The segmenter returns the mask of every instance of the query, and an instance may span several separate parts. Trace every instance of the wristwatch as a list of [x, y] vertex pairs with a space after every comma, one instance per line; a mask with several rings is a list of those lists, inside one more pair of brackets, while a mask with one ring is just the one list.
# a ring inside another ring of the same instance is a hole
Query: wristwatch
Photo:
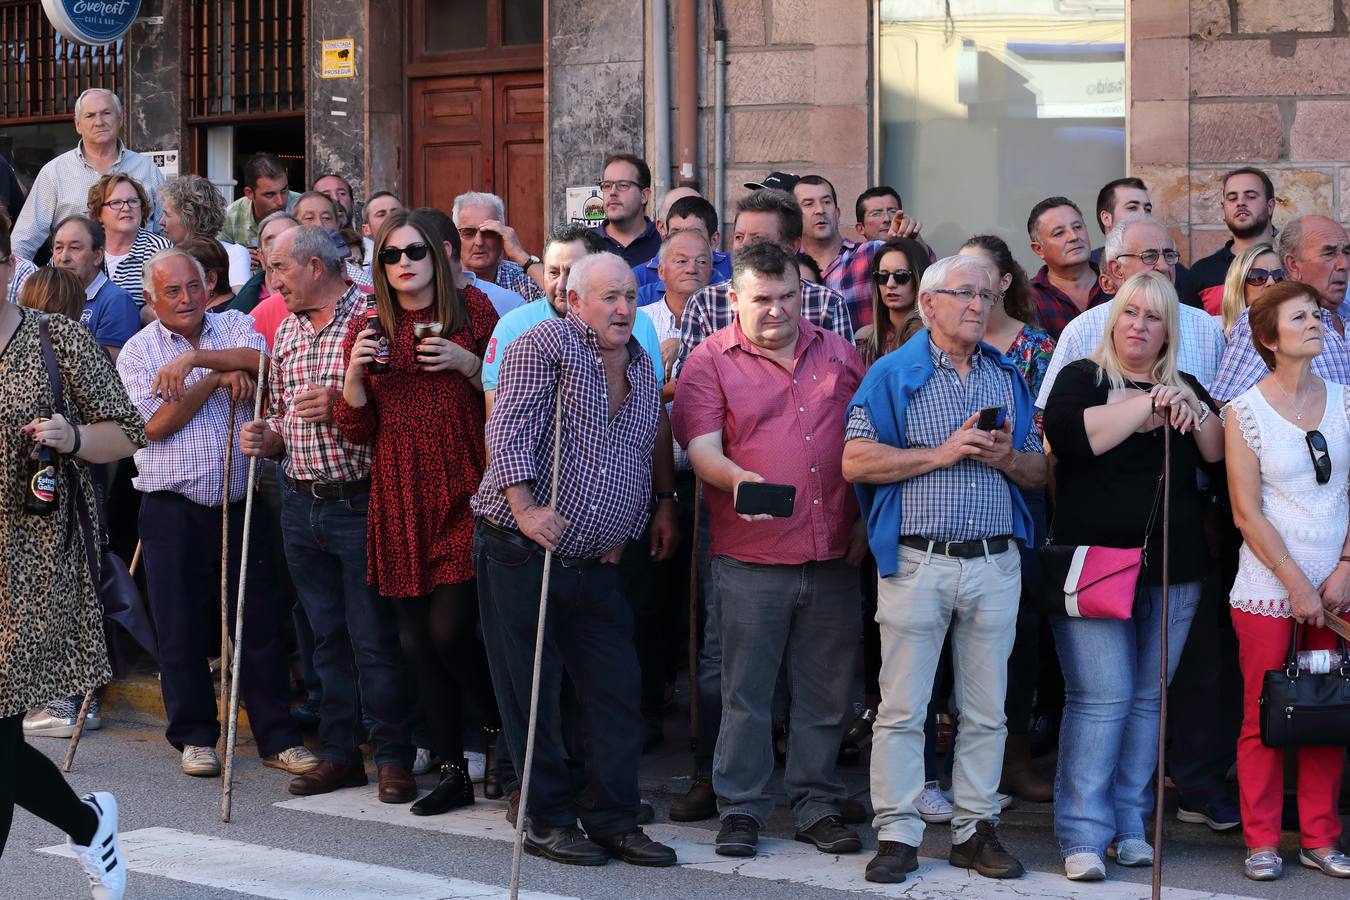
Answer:
[[678, 496], [676, 491], [658, 491], [654, 493], [655, 498], [658, 502], [664, 500], [678, 501]]
[[523, 269], [527, 270], [538, 264], [542, 266], [542, 262], [541, 258], [535, 255], [530, 255], [523, 267]]

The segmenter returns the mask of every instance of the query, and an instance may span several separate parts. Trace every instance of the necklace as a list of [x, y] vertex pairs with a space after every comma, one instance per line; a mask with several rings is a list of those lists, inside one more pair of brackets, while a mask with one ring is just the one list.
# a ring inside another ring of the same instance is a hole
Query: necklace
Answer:
[[1276, 378], [1271, 378], [1272, 382], [1276, 385], [1292, 407], [1295, 414], [1296, 421], [1301, 421], [1303, 418], [1303, 408], [1295, 401], [1298, 391], [1296, 387], [1295, 397], [1291, 397], [1288, 393], [1278, 381]]

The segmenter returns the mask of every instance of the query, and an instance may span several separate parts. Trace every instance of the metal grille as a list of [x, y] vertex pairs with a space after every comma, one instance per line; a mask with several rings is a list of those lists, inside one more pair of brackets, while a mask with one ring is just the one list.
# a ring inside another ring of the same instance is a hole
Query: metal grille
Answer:
[[191, 122], [303, 114], [305, 91], [305, 0], [199, 0], [183, 4], [186, 116]]
[[55, 32], [37, 0], [0, 0], [0, 125], [68, 120], [73, 116], [75, 101], [83, 90], [92, 87], [119, 88], [119, 70], [123, 61], [124, 41], [96, 47], [85, 46], [68, 41]]

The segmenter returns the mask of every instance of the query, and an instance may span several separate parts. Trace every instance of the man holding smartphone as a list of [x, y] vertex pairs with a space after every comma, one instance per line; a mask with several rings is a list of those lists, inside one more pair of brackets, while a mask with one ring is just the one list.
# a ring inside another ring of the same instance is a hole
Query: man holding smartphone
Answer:
[[827, 853], [857, 853], [861, 847], [857, 834], [840, 823], [839, 806], [846, 792], [835, 771], [843, 711], [847, 706], [861, 626], [857, 566], [866, 548], [855, 498], [840, 473], [846, 404], [864, 375], [861, 361], [850, 342], [801, 318], [801, 286], [795, 257], [779, 245], [762, 241], [739, 250], [733, 260], [731, 298], [737, 319], [699, 344], [686, 358], [673, 409], [675, 431], [703, 482], [710, 520], [712, 568], [720, 603], [723, 715], [712, 775], [721, 822], [715, 850], [725, 856], [752, 856], [774, 801], [765, 788], [772, 773], [771, 707], [776, 677], [786, 654], [793, 691], [785, 783], [799, 839]]

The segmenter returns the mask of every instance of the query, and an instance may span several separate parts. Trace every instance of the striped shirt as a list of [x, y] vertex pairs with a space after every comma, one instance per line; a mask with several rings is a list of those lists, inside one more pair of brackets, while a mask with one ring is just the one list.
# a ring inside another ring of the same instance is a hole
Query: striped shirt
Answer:
[[313, 423], [300, 418], [294, 411], [295, 395], [311, 386], [326, 387], [341, 392], [346, 368], [343, 346], [352, 317], [363, 315], [366, 305], [364, 292], [352, 285], [337, 302], [332, 321], [317, 333], [307, 316], [289, 315], [277, 329], [271, 368], [273, 380], [269, 390], [268, 424], [285, 442], [286, 454], [283, 464], [286, 474], [302, 481], [347, 482], [369, 478], [372, 455], [371, 446], [349, 442], [333, 423]]
[[538, 299], [545, 297], [545, 292], [527, 273], [521, 266], [511, 261], [503, 259], [499, 264], [494, 282], [499, 286], [517, 293], [527, 301]]
[[14, 266], [7, 292], [7, 302], [17, 304], [19, 292], [25, 280], [39, 269], [28, 260], [12, 255]]
[[113, 265], [107, 265], [111, 260], [107, 257], [105, 247], [105, 271], [111, 281], [127, 292], [139, 308], [144, 305], [142, 276], [145, 262], [161, 250], [174, 246], [169, 240], [142, 228], [138, 232], [129, 252]]
[[564, 558], [597, 558], [643, 534], [651, 506], [653, 455], [660, 413], [660, 393], [652, 363], [636, 339], [629, 338], [626, 374], [630, 389], [617, 415], [610, 418], [606, 372], [599, 355], [596, 332], [573, 312], [564, 319], [549, 318], [514, 340], [506, 351], [492, 412], [485, 429], [490, 460], [478, 491], [471, 502], [474, 513], [504, 527], [517, 527], [504, 490], [514, 485], [531, 483], [536, 503], [547, 505], [552, 492], [553, 428], [556, 394], [561, 391], [563, 422], [557, 512], [571, 524], [563, 531], [556, 553]]
[[[55, 224], [71, 214], [88, 215], [88, 193], [103, 175], [83, 157], [82, 142], [73, 149], [57, 156], [43, 166], [35, 180], [13, 229], [12, 248], [16, 255], [30, 259], [48, 239]], [[138, 181], [145, 190], [151, 202], [152, 216], [148, 226], [157, 230], [156, 198], [165, 180], [160, 171], [148, 157], [127, 149], [119, 143], [119, 158], [108, 168], [108, 173], [125, 173]]]
[[[173, 491], [202, 506], [220, 507], [223, 490], [222, 477], [231, 403], [227, 389], [219, 388], [212, 392], [193, 418], [178, 431], [162, 440], [152, 442], [134, 454], [138, 475], [132, 483], [141, 492]], [[117, 369], [131, 401], [147, 423], [165, 402], [150, 389], [160, 368], [193, 347], [186, 337], [170, 331], [156, 320], [128, 340], [117, 360]], [[251, 318], [236, 311], [205, 313], [197, 350], [225, 350], [245, 347], [265, 352], [264, 339], [254, 330]], [[235, 405], [235, 432], [227, 438], [235, 444], [231, 467], [231, 503], [244, 497], [247, 459], [238, 447], [238, 431], [252, 416], [252, 403], [239, 403]], [[188, 388], [210, 374], [210, 369], [196, 368], [184, 380]]]
[[[736, 316], [730, 298], [731, 282], [729, 280], [700, 289], [688, 299], [681, 323], [682, 347], [670, 377], [676, 378], [690, 352], [713, 333], [730, 325]], [[802, 295], [801, 317], [819, 327], [834, 331], [851, 344], [854, 340], [853, 326], [842, 295], [826, 286], [808, 281], [801, 281]]]
[[[975, 459], [964, 459], [952, 466], [938, 469], [901, 481], [900, 536], [916, 536], [939, 541], [965, 541], [1013, 535], [1013, 512], [1004, 474]], [[1011, 419], [1017, 403], [1010, 374], [979, 350], [972, 358], [972, 367], [963, 384], [949, 357], [930, 340], [929, 350], [935, 367], [932, 375], [911, 397], [905, 411], [905, 443], [908, 448], [935, 448], [941, 446], [972, 415], [987, 407], [1002, 407]], [[878, 431], [864, 407], [853, 407], [846, 428], [845, 441], [859, 438], [877, 441]], [[1043, 453], [1040, 429], [1033, 422], [1019, 450], [1026, 453]]]

